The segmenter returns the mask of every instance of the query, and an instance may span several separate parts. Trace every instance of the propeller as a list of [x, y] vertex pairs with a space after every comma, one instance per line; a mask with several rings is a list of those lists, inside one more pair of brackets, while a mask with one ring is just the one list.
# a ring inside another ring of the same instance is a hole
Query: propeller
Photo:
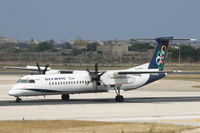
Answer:
[[39, 63], [36, 64], [36, 65], [38, 69], [39, 74], [45, 74], [49, 66], [48, 64], [45, 66], [44, 70], [41, 69]]
[[36, 65], [38, 69], [39, 74], [41, 74], [41, 69], [38, 62], [37, 64], [36, 64]]
[[95, 82], [96, 87], [95, 85], [95, 91], [97, 91], [97, 87], [103, 84], [105, 85], [100, 78], [101, 78], [101, 76], [106, 72], [102, 72], [102, 73], [98, 71], [98, 63], [95, 63], [95, 71], [94, 72], [90, 72], [90, 70], [88, 69], [85, 70], [88, 71], [89, 74], [91, 78], [90, 82], [88, 84], [92, 82]]

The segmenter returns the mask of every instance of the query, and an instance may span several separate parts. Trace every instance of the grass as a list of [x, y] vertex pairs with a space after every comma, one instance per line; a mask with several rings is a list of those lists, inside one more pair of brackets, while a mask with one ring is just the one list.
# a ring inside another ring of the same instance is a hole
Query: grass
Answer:
[[195, 81], [200, 82], [200, 75], [179, 75], [169, 74], [163, 79], [177, 80], [182, 80], [191, 81]]
[[191, 86], [195, 88], [200, 88], [200, 85], [194, 85], [196, 86]]
[[200, 71], [200, 64], [191, 64], [193, 63], [189, 64], [188, 63], [186, 64], [166, 64], [164, 69], [167, 70], [175, 70], [190, 71]]
[[67, 120], [53, 120], [51, 121], [0, 121], [0, 133], [179, 133], [186, 130], [190, 130], [196, 128], [194, 127], [168, 124], [150, 123], [143, 123], [123, 122], [105, 122], [87, 121]]

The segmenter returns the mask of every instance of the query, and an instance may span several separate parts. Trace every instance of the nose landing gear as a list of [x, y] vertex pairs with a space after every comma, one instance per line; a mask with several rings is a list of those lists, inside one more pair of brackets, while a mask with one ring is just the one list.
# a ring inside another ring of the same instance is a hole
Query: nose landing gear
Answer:
[[16, 97], [16, 103], [18, 103], [22, 102], [22, 99], [18, 97]]

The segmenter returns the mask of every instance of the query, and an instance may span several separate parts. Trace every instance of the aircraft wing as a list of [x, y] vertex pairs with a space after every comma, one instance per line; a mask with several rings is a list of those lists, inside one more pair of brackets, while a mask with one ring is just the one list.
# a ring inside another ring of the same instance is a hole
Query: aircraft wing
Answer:
[[[10, 69], [23, 70], [34, 71], [38, 71], [38, 67], [36, 66], [30, 66], [22, 67], [8, 66], [4, 66], [4, 69]], [[41, 70], [45, 70], [45, 67], [40, 67]], [[52, 68], [48, 67], [47, 70], [48, 71]]]

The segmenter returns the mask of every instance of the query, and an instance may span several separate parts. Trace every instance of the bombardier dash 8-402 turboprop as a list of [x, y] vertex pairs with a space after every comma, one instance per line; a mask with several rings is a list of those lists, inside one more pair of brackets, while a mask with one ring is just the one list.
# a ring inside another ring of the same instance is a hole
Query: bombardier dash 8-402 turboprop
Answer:
[[114, 89], [116, 93], [115, 102], [121, 102], [125, 101], [122, 95], [120, 95], [120, 91], [124, 91], [133, 90], [141, 87], [155, 81], [160, 79], [166, 76], [168, 72], [163, 71], [165, 59], [167, 54], [167, 50], [170, 42], [173, 40], [184, 40], [189, 41], [192, 39], [175, 39], [172, 37], [162, 37], [154, 39], [147, 39], [150, 40], [155, 40], [157, 43], [153, 56], [150, 62], [142, 65], [124, 70], [113, 70], [99, 71], [96, 63], [94, 72], [87, 70], [80, 71], [74, 70], [75, 71], [68, 70], [70, 71], [51, 70], [48, 66], [44, 67], [39, 67], [39, 65], [32, 67], [31, 66], [27, 67], [5, 67], [8, 68], [28, 70], [38, 70], [40, 74], [34, 75], [29, 75], [25, 76], [18, 80], [16, 84], [9, 90], [8, 95], [16, 97], [16, 102], [20, 102], [23, 100], [20, 98], [24, 96], [61, 95], [62, 100], [69, 100], [70, 97], [69, 94], [92, 93], [104, 92], [108, 92]]

